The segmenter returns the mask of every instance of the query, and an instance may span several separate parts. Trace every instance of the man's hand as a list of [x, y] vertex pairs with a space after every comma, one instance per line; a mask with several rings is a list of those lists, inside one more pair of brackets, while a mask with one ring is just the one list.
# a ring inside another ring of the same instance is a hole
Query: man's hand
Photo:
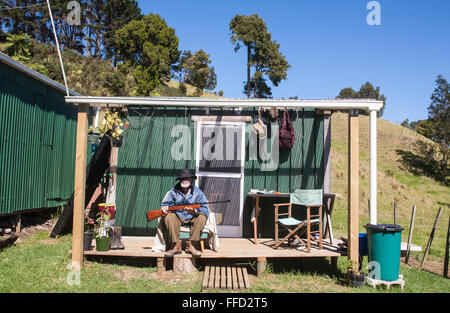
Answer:
[[161, 207], [162, 212], [166, 215], [168, 212], [168, 206], [165, 206]]
[[196, 213], [196, 209], [191, 207], [185, 207], [184, 210], [191, 214], [195, 214]]

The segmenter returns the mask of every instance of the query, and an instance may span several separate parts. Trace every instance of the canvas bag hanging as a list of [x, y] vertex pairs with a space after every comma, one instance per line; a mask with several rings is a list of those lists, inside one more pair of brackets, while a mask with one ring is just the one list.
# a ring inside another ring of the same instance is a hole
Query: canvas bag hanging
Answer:
[[258, 118], [257, 120], [252, 126], [253, 131], [258, 135], [260, 139], [263, 139], [267, 137], [267, 127], [264, 122], [261, 115], [261, 108], [258, 108]]
[[295, 137], [294, 129], [289, 116], [288, 110], [285, 109], [280, 131], [279, 130], [279, 135], [280, 149], [289, 149], [293, 147], [296, 138]]

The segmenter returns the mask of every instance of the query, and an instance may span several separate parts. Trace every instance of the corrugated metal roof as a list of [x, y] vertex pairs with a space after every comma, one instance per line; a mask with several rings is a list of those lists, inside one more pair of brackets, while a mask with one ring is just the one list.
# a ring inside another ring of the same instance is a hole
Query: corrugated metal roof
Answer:
[[383, 101], [371, 99], [321, 99], [317, 100], [309, 99], [253, 99], [227, 98], [219, 97], [215, 98], [205, 97], [201, 98], [189, 97], [107, 97], [85, 96], [65, 96], [66, 103], [74, 104], [81, 103], [88, 103], [94, 106], [100, 105], [123, 106], [129, 105], [152, 106], [176, 106], [199, 107], [226, 107], [233, 108], [242, 107], [240, 108], [267, 107], [298, 108], [310, 108], [328, 110], [352, 110], [357, 109], [362, 110], [379, 111], [383, 105]]

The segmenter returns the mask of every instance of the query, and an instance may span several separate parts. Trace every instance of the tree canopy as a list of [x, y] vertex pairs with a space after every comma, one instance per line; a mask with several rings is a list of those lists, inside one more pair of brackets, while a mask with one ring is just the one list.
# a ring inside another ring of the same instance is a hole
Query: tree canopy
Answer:
[[208, 90], [212, 90], [216, 87], [217, 79], [214, 67], [210, 66], [211, 60], [208, 58], [211, 56], [201, 49], [194, 54], [188, 50], [183, 52], [180, 58], [179, 69], [180, 75], [180, 79], [181, 83], [186, 84], [184, 83], [190, 84], [197, 88], [197, 95], [199, 96], [204, 89]]
[[375, 87], [369, 82], [367, 82], [360, 87], [359, 91], [356, 92], [353, 88], [349, 87], [341, 89], [339, 95], [335, 98], [340, 99], [373, 99], [383, 101], [383, 106], [377, 114], [379, 118], [383, 115], [386, 104], [386, 97], [380, 93], [380, 87]]
[[156, 14], [149, 13], [140, 20], [133, 20], [120, 29], [116, 31], [114, 42], [118, 53], [121, 57], [121, 60], [127, 64], [135, 67], [135, 78], [139, 95], [149, 95], [162, 81], [170, 79], [173, 71], [176, 67], [180, 54], [178, 49], [179, 39], [175, 34], [175, 30], [169, 27], [163, 18]]
[[450, 86], [446, 79], [440, 74], [435, 81], [436, 87], [433, 92], [431, 96], [431, 103], [428, 108], [429, 120], [433, 123], [434, 127], [434, 131], [432, 135], [432, 139], [437, 142], [444, 145], [449, 146], [450, 140]]
[[[131, 20], [140, 19], [142, 15], [136, 0], [86, 0], [80, 1], [80, 25], [69, 25], [66, 20], [72, 9], [67, 7], [68, 0], [50, 0], [57, 35], [63, 49], [71, 49], [83, 54], [106, 58], [111, 58], [115, 56], [112, 38], [115, 32]], [[0, 12], [0, 27], [10, 34], [21, 34], [25, 33], [39, 42], [48, 42], [55, 43], [47, 7], [45, 1], [25, 0], [10, 0], [0, 2]], [[12, 7], [26, 7], [26, 9], [8, 10]]]
[[450, 140], [450, 86], [446, 79], [440, 74], [435, 81], [436, 86], [431, 96], [431, 102], [428, 108], [429, 120], [433, 125], [433, 131], [431, 136], [432, 140], [438, 143], [440, 152], [442, 158], [440, 163], [442, 172], [443, 182], [447, 184], [446, 178], [448, 163], [450, 152], [449, 148]]
[[[266, 76], [271, 81], [274, 86], [278, 86], [281, 81], [287, 78], [287, 70], [291, 67], [279, 50], [281, 46], [275, 41], [273, 41], [265, 23], [262, 18], [255, 14], [249, 16], [237, 14], [230, 22], [229, 27], [231, 32], [230, 39], [234, 46], [235, 53], [244, 45], [247, 49], [247, 80], [244, 84], [244, 93], [249, 99], [253, 90], [253, 97], [264, 98], [272, 96], [271, 89], [267, 84]], [[255, 72], [251, 78], [250, 74], [252, 66]]]

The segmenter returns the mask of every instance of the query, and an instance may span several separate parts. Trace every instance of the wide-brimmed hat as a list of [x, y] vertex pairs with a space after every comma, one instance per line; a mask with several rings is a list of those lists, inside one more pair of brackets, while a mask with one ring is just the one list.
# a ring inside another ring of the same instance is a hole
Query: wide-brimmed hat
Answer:
[[197, 179], [197, 176], [193, 175], [190, 171], [189, 169], [185, 168], [186, 169], [182, 169], [179, 173], [178, 177], [176, 179], [178, 180], [186, 178], [190, 178]]

